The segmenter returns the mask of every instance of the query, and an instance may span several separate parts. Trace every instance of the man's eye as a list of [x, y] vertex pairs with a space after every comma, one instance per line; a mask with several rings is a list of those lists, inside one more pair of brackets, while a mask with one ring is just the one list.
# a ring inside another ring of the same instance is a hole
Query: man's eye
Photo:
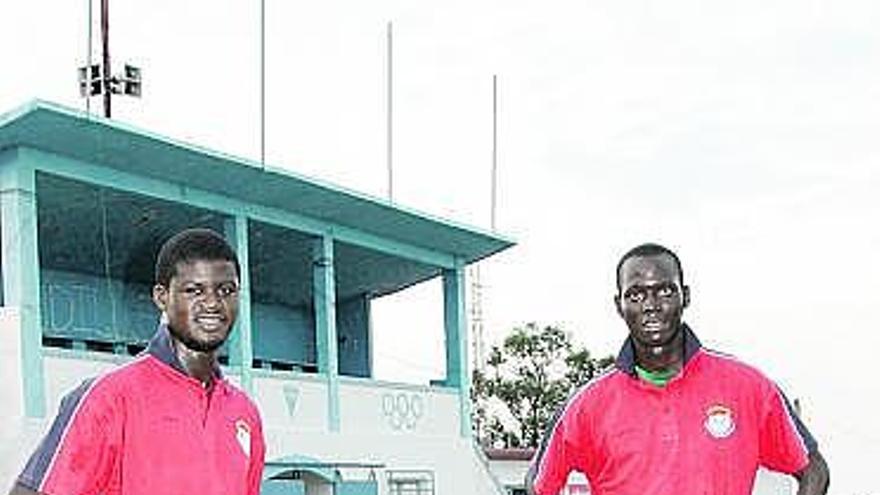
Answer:
[[663, 286], [665, 287], [661, 287], [658, 291], [658, 295], [661, 297], [670, 297], [676, 294], [676, 290], [674, 286]]
[[633, 302], [641, 302], [644, 298], [644, 294], [640, 291], [631, 291], [633, 292], [628, 292], [625, 297], [628, 301]]
[[237, 293], [237, 287], [233, 286], [223, 286], [218, 289], [219, 296], [224, 297], [228, 297], [233, 295]]
[[202, 295], [203, 291], [202, 288], [198, 287], [185, 287], [184, 289], [184, 293], [191, 296], [195, 296]]

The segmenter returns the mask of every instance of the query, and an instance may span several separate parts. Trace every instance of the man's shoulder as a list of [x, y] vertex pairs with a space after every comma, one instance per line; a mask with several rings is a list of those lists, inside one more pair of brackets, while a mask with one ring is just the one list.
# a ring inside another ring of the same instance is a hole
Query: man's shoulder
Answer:
[[143, 354], [134, 358], [133, 360], [107, 370], [96, 377], [96, 379], [106, 386], [124, 386], [129, 384], [134, 380], [138, 380], [149, 374], [153, 371], [153, 365], [149, 362], [155, 358], [147, 354]]
[[141, 357], [130, 362], [84, 379], [74, 388], [66, 393], [60, 400], [58, 415], [62, 417], [73, 417], [79, 411], [87, 411], [89, 416], [105, 418], [107, 414], [124, 406], [126, 395], [139, 388], [132, 386], [134, 382], [133, 378], [142, 372], [141, 369], [144, 365]]
[[726, 376], [733, 376], [742, 379], [759, 383], [772, 383], [770, 379], [757, 367], [740, 359], [734, 355], [708, 348], [702, 348], [701, 353], [703, 368], [712, 373], [722, 373]]
[[86, 379], [71, 393], [86, 393], [99, 396], [126, 394], [137, 388], [131, 386], [143, 378], [149, 371], [149, 356], [140, 356], [131, 361], [107, 370]]
[[621, 380], [627, 379], [626, 373], [615, 366], [611, 366], [600, 373], [587, 382], [576, 389], [570, 398], [570, 402], [575, 403], [594, 400], [610, 393], [614, 394], [616, 387], [620, 385]]

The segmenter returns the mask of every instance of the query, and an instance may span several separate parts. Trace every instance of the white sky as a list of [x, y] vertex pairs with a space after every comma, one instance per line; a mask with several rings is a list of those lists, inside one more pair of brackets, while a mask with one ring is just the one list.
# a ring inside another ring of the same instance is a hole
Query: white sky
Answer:
[[[488, 228], [492, 73], [500, 76], [499, 230], [516, 238], [520, 245], [482, 265], [486, 330], [496, 339], [523, 322], [560, 323], [597, 354], [615, 353], [625, 331], [611, 304], [614, 265], [622, 251], [644, 240], [662, 241], [680, 252], [694, 297], [687, 317], [704, 341], [761, 367], [804, 403], [806, 416], [832, 467], [834, 494], [874, 493], [879, 487], [869, 476], [880, 455], [879, 388], [869, 364], [880, 346], [876, 320], [880, 205], [877, 137], [880, 120], [880, 4], [866, 0], [692, 1], [386, 1], [327, 0], [320, 2], [268, 1], [268, 162], [381, 197], [385, 195], [385, 23], [395, 22], [395, 199], [399, 204]], [[143, 66], [146, 93], [141, 100], [115, 100], [115, 118], [133, 125], [240, 156], [258, 158], [259, 3], [224, 0], [111, 1], [113, 59]], [[37, 97], [80, 108], [74, 69], [86, 60], [86, 1], [4, 1], [0, 10], [0, 112]], [[437, 376], [439, 353], [408, 338], [423, 321], [435, 324], [441, 316], [437, 300], [420, 294], [405, 304], [404, 323], [387, 316], [386, 349], [406, 359], [376, 364], [384, 375]]]

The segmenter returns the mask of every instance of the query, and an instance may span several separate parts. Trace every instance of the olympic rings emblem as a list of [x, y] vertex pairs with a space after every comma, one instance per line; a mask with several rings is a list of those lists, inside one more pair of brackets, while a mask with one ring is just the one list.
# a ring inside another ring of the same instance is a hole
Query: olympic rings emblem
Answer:
[[382, 398], [382, 411], [391, 426], [394, 430], [412, 430], [416, 427], [418, 420], [424, 415], [424, 401], [421, 395], [417, 394], [408, 394], [401, 392], [396, 394], [390, 393], [384, 394]]

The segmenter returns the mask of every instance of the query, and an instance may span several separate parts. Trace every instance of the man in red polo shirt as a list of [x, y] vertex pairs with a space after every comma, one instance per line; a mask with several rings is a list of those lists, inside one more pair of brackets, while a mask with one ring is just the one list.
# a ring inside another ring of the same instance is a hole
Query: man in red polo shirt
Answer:
[[576, 391], [558, 413], [533, 460], [526, 481], [527, 491], [539, 495], [556, 495], [564, 485], [570, 472], [576, 470], [586, 474], [594, 495], [744, 495], [751, 494], [757, 469], [761, 466], [794, 476], [799, 482], [798, 495], [818, 495], [826, 493], [830, 474], [813, 438], [774, 383], [756, 369], [733, 358], [702, 347], [695, 334], [680, 318], [689, 301], [689, 289], [683, 282], [683, 272], [678, 258], [670, 249], [654, 244], [644, 244], [625, 253], [617, 267], [618, 291], [614, 298], [617, 310], [629, 328], [629, 335], [618, 357], [615, 367]]
[[132, 362], [83, 383], [63, 399], [54, 424], [20, 474], [11, 494], [82, 495], [259, 495], [265, 449], [259, 412], [253, 402], [221, 375], [216, 352], [226, 340], [237, 316], [240, 268], [234, 252], [221, 236], [207, 229], [191, 229], [175, 235], [163, 245], [158, 256], [153, 299], [162, 314], [161, 323], [147, 350]]

